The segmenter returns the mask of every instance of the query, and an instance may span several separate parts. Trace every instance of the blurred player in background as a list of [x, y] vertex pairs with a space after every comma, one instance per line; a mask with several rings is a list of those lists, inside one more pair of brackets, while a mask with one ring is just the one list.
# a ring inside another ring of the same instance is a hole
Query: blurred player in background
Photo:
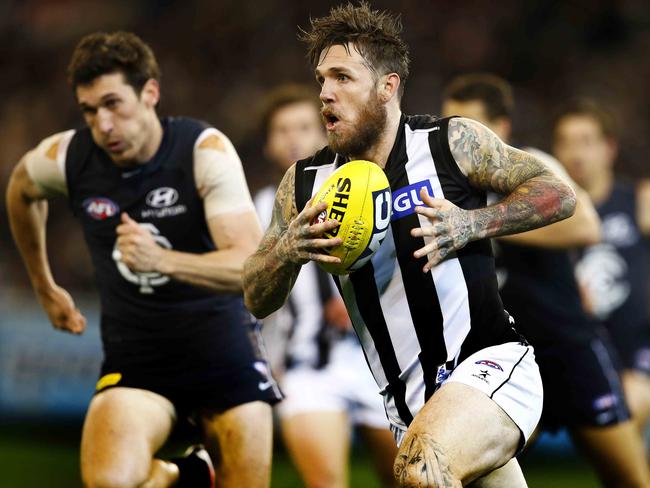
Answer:
[[[347, 479], [351, 424], [357, 427], [367, 444], [383, 487], [393, 486], [392, 463], [395, 457], [396, 449], [377, 386], [368, 370], [360, 344], [354, 333], [344, 304], [330, 276], [311, 261], [303, 266], [296, 280], [296, 284], [285, 305], [268, 320], [264, 321], [265, 330], [274, 335], [274, 339], [266, 341], [271, 356], [275, 356], [273, 349], [282, 349], [284, 375], [279, 380], [286, 398], [277, 407], [285, 443], [307, 487], [344, 488], [347, 484]], [[265, 156], [273, 165], [274, 182], [263, 189], [254, 198], [263, 226], [270, 224], [277, 186], [286, 170], [296, 162], [324, 147], [327, 143], [319, 112], [319, 100], [313, 88], [299, 85], [283, 85], [272, 91], [266, 100], [262, 121], [265, 138]], [[284, 331], [286, 337], [277, 337], [277, 331]]]
[[[311, 29], [303, 33], [318, 83], [329, 146], [288, 169], [277, 191], [272, 222], [257, 252], [246, 261], [244, 272], [245, 301], [253, 313], [263, 318], [284, 304], [303, 264], [309, 261], [340, 263], [326, 249], [341, 244], [341, 238], [323, 239], [320, 235], [337, 227], [336, 220], [310, 224], [328, 205], [307, 205], [318, 185], [349, 159], [371, 160], [384, 169], [391, 186], [394, 205], [391, 221], [385, 223], [386, 238], [372, 258], [353, 274], [335, 277], [375, 378], [384, 396], [384, 404], [399, 448], [393, 471], [401, 486], [457, 487], [474, 482], [476, 486], [518, 487], [527, 485], [515, 458], [538, 423], [542, 408], [542, 386], [532, 347], [514, 330], [499, 298], [489, 237], [528, 230], [571, 216], [575, 206], [575, 193], [535, 157], [506, 145], [480, 123], [464, 118], [441, 119], [429, 116], [406, 116], [399, 108], [409, 70], [408, 45], [400, 38], [401, 24], [397, 15], [373, 10], [364, 2], [334, 7], [327, 16], [311, 20]], [[489, 190], [508, 195], [502, 202], [486, 208], [485, 192]]]
[[636, 184], [614, 176], [614, 165], [618, 152], [616, 128], [612, 116], [595, 102], [588, 100], [577, 100], [561, 109], [554, 125], [554, 152], [573, 178], [590, 194], [602, 221], [603, 235], [602, 243], [585, 250], [576, 268], [578, 280], [582, 288], [586, 309], [605, 323], [624, 365], [623, 385], [633, 418], [641, 432], [645, 431], [650, 415], [650, 323], [648, 309], [650, 259], [648, 246], [650, 231], [650, 181]]
[[[57, 285], [50, 271], [45, 242], [47, 199], [64, 195], [82, 226], [94, 264], [101, 301], [101, 335], [105, 354], [100, 381], [85, 418], [81, 446], [81, 471], [85, 487], [214, 487], [210, 456], [215, 462], [220, 487], [264, 487], [269, 485], [272, 442], [271, 404], [279, 399], [279, 393], [257, 348], [258, 325], [243, 306], [241, 291], [242, 263], [259, 242], [261, 230], [236, 151], [222, 132], [190, 118], [159, 118], [155, 109], [160, 99], [159, 68], [151, 49], [132, 33], [90, 34], [78, 43], [68, 67], [69, 80], [88, 127], [54, 134], [25, 155], [12, 174], [7, 195], [12, 232], [23, 257], [36, 295], [55, 328], [72, 333], [83, 333], [86, 321], [67, 292]], [[193, 448], [186, 457], [169, 462], [154, 458], [178, 420], [195, 414], [207, 449]]]
[[[499, 238], [497, 263], [500, 279], [500, 291], [505, 307], [516, 318], [516, 327], [534, 346], [544, 386], [544, 407], [541, 426], [553, 430], [567, 426], [574, 441], [585, 451], [606, 487], [641, 487], [650, 485], [650, 477], [641, 441], [630, 418], [623, 394], [617, 357], [602, 326], [584, 312], [569, 250], [598, 243], [600, 239], [600, 222], [588, 194], [571, 180], [559, 162], [547, 154], [527, 146], [526, 151], [535, 154], [572, 185], [577, 195], [576, 211], [572, 217], [549, 226], [524, 233]], [[510, 141], [514, 103], [511, 85], [495, 75], [477, 73], [458, 77], [448, 84], [443, 94], [442, 116], [459, 115], [477, 120], [491, 129], [504, 141]]]

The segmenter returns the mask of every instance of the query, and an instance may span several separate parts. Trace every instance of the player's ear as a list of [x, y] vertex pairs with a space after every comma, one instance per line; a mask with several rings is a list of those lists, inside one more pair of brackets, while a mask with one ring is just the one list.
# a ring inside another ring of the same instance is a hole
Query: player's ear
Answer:
[[385, 103], [391, 100], [395, 95], [396, 97], [401, 81], [400, 76], [396, 73], [389, 73], [381, 77], [379, 83], [380, 83], [378, 91], [381, 100]]
[[158, 81], [152, 78], [150, 78], [144, 85], [142, 89], [140, 97], [147, 105], [151, 107], [155, 107], [158, 103], [160, 99], [160, 87]]

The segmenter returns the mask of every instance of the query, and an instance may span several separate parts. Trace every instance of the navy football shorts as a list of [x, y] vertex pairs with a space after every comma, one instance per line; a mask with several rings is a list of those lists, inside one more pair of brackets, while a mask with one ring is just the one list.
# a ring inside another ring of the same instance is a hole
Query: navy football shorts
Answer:
[[593, 335], [592, 340], [567, 340], [551, 345], [538, 346], [535, 351], [544, 387], [544, 405], [541, 424], [544, 428], [553, 430], [561, 427], [602, 426], [614, 425], [629, 419], [630, 415], [625, 401], [620, 378], [621, 369], [617, 355], [605, 334]]
[[157, 337], [128, 339], [113, 331], [103, 337], [105, 357], [96, 389], [97, 393], [111, 387], [132, 387], [151, 391], [169, 399], [177, 409], [179, 416], [191, 414], [203, 409], [221, 411], [249, 402], [260, 401], [275, 404], [283, 397], [269, 370], [263, 351], [258, 322], [239, 324], [235, 327], [227, 327], [216, 317], [191, 318], [181, 334], [161, 334]]

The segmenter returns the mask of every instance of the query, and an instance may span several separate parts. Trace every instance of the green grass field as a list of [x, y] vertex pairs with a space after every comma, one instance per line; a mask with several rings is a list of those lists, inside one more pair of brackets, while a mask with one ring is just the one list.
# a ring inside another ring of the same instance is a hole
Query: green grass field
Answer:
[[[20, 425], [15, 424], [0, 426], [0, 488], [76, 488], [81, 486], [79, 477], [78, 442], [81, 427], [77, 424], [63, 425]], [[598, 484], [591, 470], [584, 461], [571, 454], [549, 456], [533, 448], [522, 461], [523, 466], [530, 488], [580, 488], [597, 487]], [[274, 454], [272, 488], [299, 488], [303, 486], [283, 449], [279, 445]], [[354, 449], [350, 475], [350, 487], [372, 488], [379, 486], [369, 460], [361, 449]]]

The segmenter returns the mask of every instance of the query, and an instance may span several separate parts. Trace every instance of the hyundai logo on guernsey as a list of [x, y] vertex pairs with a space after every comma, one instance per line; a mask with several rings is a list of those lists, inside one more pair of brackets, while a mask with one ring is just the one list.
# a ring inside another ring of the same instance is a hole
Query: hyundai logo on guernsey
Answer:
[[159, 218], [173, 217], [187, 212], [187, 207], [183, 204], [174, 205], [179, 201], [179, 193], [175, 188], [169, 187], [159, 187], [149, 192], [146, 196], [145, 201], [150, 208], [142, 209], [140, 215], [142, 219]]
[[82, 203], [83, 208], [89, 216], [96, 220], [103, 220], [115, 216], [119, 211], [119, 207], [116, 203], [109, 199], [104, 197], [92, 197], [84, 200]]
[[161, 187], [156, 189], [149, 192], [146, 197], [146, 203], [150, 206], [156, 208], [162, 208], [171, 206], [178, 201], [178, 192], [174, 188], [168, 187]]
[[429, 179], [417, 182], [394, 191], [392, 192], [393, 204], [393, 208], [392, 221], [414, 213], [414, 207], [424, 204], [420, 196], [420, 192], [422, 188], [425, 188], [430, 196], [434, 196], [433, 189]]

